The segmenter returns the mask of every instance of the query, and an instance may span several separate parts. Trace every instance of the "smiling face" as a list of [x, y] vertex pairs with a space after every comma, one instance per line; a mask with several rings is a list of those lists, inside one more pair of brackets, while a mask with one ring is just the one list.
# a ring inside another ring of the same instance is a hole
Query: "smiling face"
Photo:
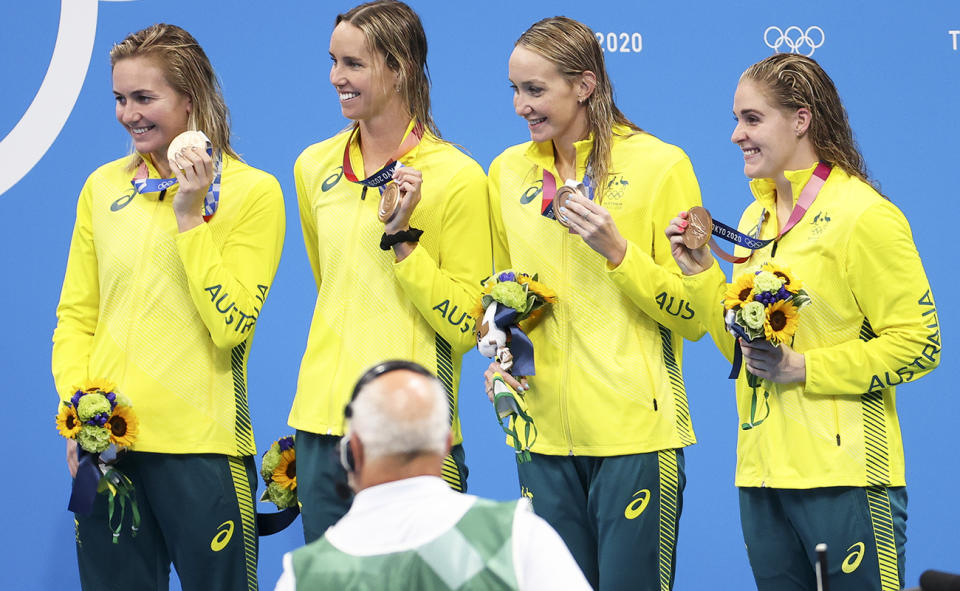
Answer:
[[174, 137], [187, 130], [192, 104], [189, 97], [178, 92], [167, 83], [162, 69], [152, 58], [142, 56], [123, 59], [116, 62], [113, 69], [113, 90], [116, 102], [116, 118], [130, 134], [137, 152], [150, 156], [155, 165], [165, 168], [167, 148]]
[[581, 84], [572, 83], [563, 76], [556, 65], [540, 55], [518, 44], [509, 58], [509, 77], [514, 93], [514, 104], [517, 114], [526, 120], [533, 140], [539, 142], [551, 140], [556, 144], [569, 145], [587, 136], [588, 127], [586, 110], [578, 101], [586, 93]]
[[791, 111], [772, 104], [760, 84], [748, 78], [743, 78], [735, 91], [733, 111], [737, 124], [730, 139], [744, 151], [744, 174], [750, 178], [783, 178], [783, 171], [804, 169], [816, 160], [805, 133], [809, 124], [809, 112], [805, 109]]
[[330, 73], [330, 82], [337, 90], [342, 112], [345, 117], [357, 121], [369, 120], [389, 111], [402, 101], [401, 94], [395, 89], [399, 83], [399, 76], [387, 67], [384, 57], [378, 52], [371, 50], [362, 30], [347, 21], [342, 21], [335, 28], [331, 36], [329, 52], [332, 62]]

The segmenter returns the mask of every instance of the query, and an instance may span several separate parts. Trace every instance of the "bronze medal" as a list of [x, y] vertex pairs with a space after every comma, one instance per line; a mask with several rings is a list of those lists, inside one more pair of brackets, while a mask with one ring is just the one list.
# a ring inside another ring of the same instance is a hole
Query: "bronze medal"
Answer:
[[572, 187], [568, 185], [564, 185], [558, 188], [554, 196], [554, 215], [556, 220], [563, 226], [568, 227], [568, 223], [562, 219], [562, 215], [559, 209], [567, 207], [567, 202], [576, 192], [582, 196], [585, 194], [585, 186], [579, 183], [576, 188]]
[[176, 136], [169, 145], [167, 155], [168, 159], [177, 162], [176, 157], [182, 150], [186, 149], [197, 148], [201, 150], [206, 150], [211, 142], [204, 133], [199, 131], [189, 130]]
[[568, 222], [564, 220], [563, 216], [560, 210], [561, 207], [565, 207], [567, 201], [573, 193], [575, 191], [570, 187], [565, 185], [558, 188], [554, 197], [554, 216], [556, 220], [565, 227], [568, 227]]
[[691, 250], [699, 248], [703, 246], [710, 240], [713, 226], [712, 218], [708, 210], [700, 206], [695, 206], [688, 211], [687, 221], [688, 225], [682, 236], [683, 243]]
[[399, 189], [395, 182], [391, 182], [384, 187], [379, 203], [378, 217], [381, 222], [386, 223], [390, 221], [394, 216], [399, 204]]

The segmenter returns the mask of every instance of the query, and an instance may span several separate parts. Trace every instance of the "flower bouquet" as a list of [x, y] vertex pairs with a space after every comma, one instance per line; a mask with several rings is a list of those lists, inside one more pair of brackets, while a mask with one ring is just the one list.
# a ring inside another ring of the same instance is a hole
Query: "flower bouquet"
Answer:
[[[139, 423], [129, 399], [115, 391], [116, 385], [103, 379], [90, 381], [77, 388], [69, 402], [62, 402], [57, 418], [57, 429], [61, 435], [78, 443], [78, 467], [68, 508], [76, 513], [85, 514], [91, 513], [96, 494], [106, 494], [108, 498], [108, 516], [113, 532], [113, 544], [118, 541], [128, 503], [133, 515], [132, 531], [134, 536], [139, 526], [140, 517], [135, 498], [133, 485], [129, 478], [114, 466], [120, 454], [134, 443], [138, 433]], [[121, 510], [119, 522], [113, 526], [114, 509], [118, 502]]]
[[798, 310], [812, 301], [802, 287], [801, 282], [793, 277], [788, 269], [767, 262], [759, 270], [740, 274], [728, 288], [724, 298], [724, 304], [728, 328], [741, 337], [751, 342], [762, 337], [775, 345], [792, 340], [798, 324]]
[[[746, 272], [740, 275], [729, 285], [724, 297], [725, 319], [728, 330], [736, 336], [750, 342], [763, 338], [775, 346], [791, 342], [798, 326], [798, 313], [800, 309], [810, 303], [811, 299], [802, 288], [802, 283], [786, 268], [767, 262], [759, 270]], [[753, 399], [751, 403], [751, 420], [741, 427], [748, 429], [760, 424], [764, 419], [756, 420], [758, 400], [756, 392], [762, 380], [747, 370], [747, 383], [753, 390]], [[734, 379], [738, 377], [742, 362], [742, 353], [738, 342], [735, 349], [733, 365], [729, 378]], [[765, 391], [764, 399], [770, 394]]]
[[[556, 301], [556, 294], [538, 282], [537, 276], [507, 270], [493, 275], [482, 282], [483, 292], [473, 315], [476, 320], [478, 349], [486, 357], [496, 359], [504, 370], [511, 370], [514, 376], [527, 376], [535, 374], [533, 347], [532, 343], [520, 327], [522, 321], [527, 328], [538, 320], [546, 305]], [[536, 438], [536, 428], [532, 419], [526, 411], [526, 406], [522, 393], [515, 392], [504, 380], [501, 374], [495, 373], [493, 380], [493, 401], [499, 424], [511, 440], [516, 451], [518, 462], [522, 463], [530, 459], [529, 450]], [[522, 439], [517, 430], [517, 419], [523, 419], [524, 433]], [[512, 417], [512, 421], [504, 425], [504, 419]]]
[[263, 454], [261, 472], [266, 488], [260, 499], [264, 502], [271, 502], [281, 509], [297, 506], [296, 454], [293, 436], [286, 436], [273, 443], [267, 451]]
[[295, 441], [294, 436], [286, 436], [275, 441], [263, 455], [260, 472], [266, 487], [260, 498], [260, 502], [273, 502], [281, 511], [277, 513], [257, 513], [258, 534], [264, 536], [279, 532], [290, 524], [299, 513], [297, 490]]

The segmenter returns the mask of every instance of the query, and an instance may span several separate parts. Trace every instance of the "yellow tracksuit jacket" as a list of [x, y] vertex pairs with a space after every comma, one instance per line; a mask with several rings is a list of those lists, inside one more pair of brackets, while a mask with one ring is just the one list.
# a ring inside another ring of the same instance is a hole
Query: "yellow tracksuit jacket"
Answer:
[[[806, 384], [774, 384], [764, 381], [758, 391], [751, 420], [752, 392], [743, 369], [736, 385], [739, 425], [764, 417], [762, 423], [739, 431], [736, 485], [743, 487], [810, 488], [832, 486], [904, 485], [904, 458], [895, 402], [895, 386], [921, 377], [940, 363], [940, 335], [936, 306], [906, 219], [900, 211], [867, 184], [835, 167], [805, 217], [781, 239], [774, 254], [774, 244], [754, 252], [748, 261], [734, 267], [734, 276], [753, 270], [768, 260], [789, 268], [813, 300], [801, 310], [792, 348], [805, 355]], [[727, 283], [717, 264], [707, 271], [685, 279], [689, 295], [722, 352], [731, 360], [735, 341], [724, 329], [721, 300]], [[764, 239], [776, 237], [777, 228], [774, 181], [763, 179], [750, 182], [756, 201], [745, 209], [739, 229]], [[787, 172], [796, 199], [813, 172], [813, 168]]]
[[[421, 197], [409, 224], [424, 231], [414, 251], [398, 264], [392, 251], [378, 248], [384, 225], [376, 218], [380, 191], [347, 181], [343, 174], [343, 155], [348, 133], [342, 133], [309, 147], [298, 157], [294, 170], [305, 245], [319, 291], [289, 422], [292, 427], [318, 434], [343, 435], [344, 410], [355, 382], [366, 369], [381, 361], [394, 358], [414, 360], [437, 374], [449, 396], [454, 425], [454, 444], [461, 442], [456, 400], [462, 355], [476, 344], [470, 312], [480, 293], [480, 281], [490, 273], [490, 242], [485, 175], [477, 163], [453, 146], [426, 132], [420, 142], [399, 161], [422, 172]], [[355, 140], [349, 148], [353, 170], [364, 171], [359, 147]]]
[[[679, 448], [695, 442], [681, 371], [683, 337], [698, 340], [705, 330], [683, 294], [683, 284], [663, 230], [677, 212], [700, 203], [699, 190], [690, 161], [680, 149], [645, 133], [631, 135], [626, 127], [614, 127], [610, 175], [601, 201], [628, 242], [625, 258], [616, 268], [610, 268], [603, 257], [557, 222], [541, 215], [543, 168], [557, 176], [551, 142], [530, 142], [508, 148], [490, 165], [489, 180], [496, 268], [539, 274], [539, 281], [557, 292], [558, 300], [528, 334], [535, 347], [536, 375], [529, 378], [531, 389], [525, 397], [539, 433], [531, 451], [551, 455], [609, 456]], [[583, 178], [593, 143], [592, 137], [576, 143], [578, 178]]]
[[[104, 378], [117, 383], [119, 391], [130, 399], [141, 426], [133, 450], [150, 452], [249, 455], [256, 453], [247, 400], [246, 366], [255, 325], [274, 276], [282, 249], [285, 221], [281, 188], [273, 176], [225, 155], [218, 211], [207, 223], [179, 234], [172, 204], [177, 185], [161, 193], [135, 194], [131, 184], [130, 156], [105, 164], [89, 176], [81, 192], [53, 339], [53, 372], [60, 399], [67, 400], [85, 379]], [[150, 178], [158, 178], [158, 172], [150, 165]]]

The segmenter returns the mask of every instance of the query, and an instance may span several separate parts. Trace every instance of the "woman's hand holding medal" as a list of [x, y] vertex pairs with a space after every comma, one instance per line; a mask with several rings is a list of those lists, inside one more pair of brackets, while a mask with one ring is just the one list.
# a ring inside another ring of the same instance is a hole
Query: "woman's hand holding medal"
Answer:
[[[415, 209], [421, 198], [422, 174], [419, 170], [398, 165], [393, 172], [392, 181], [384, 189], [379, 206], [379, 219], [384, 222], [384, 235], [388, 236], [410, 230], [409, 222]], [[418, 242], [402, 241], [392, 245], [397, 262], [401, 261], [407, 257], [416, 246]]]
[[179, 230], [184, 232], [203, 223], [203, 215], [204, 199], [215, 176], [213, 158], [207, 154], [207, 137], [196, 132], [185, 132], [172, 141], [168, 150], [168, 163], [178, 182], [179, 188], [173, 200], [173, 207], [177, 218]]
[[[677, 217], [672, 219], [664, 232], [671, 243], [671, 253], [684, 275], [694, 275], [706, 271], [713, 265], [714, 258], [702, 235], [702, 220], [689, 212], [685, 211], [679, 213]], [[706, 228], [706, 239], [710, 238], [710, 229]]]
[[394, 171], [392, 185], [396, 186], [398, 191], [394, 213], [384, 223], [384, 233], [391, 234], [409, 229], [410, 218], [421, 198], [422, 174], [419, 170], [404, 166], [398, 166]]
[[618, 266], [622, 261], [625, 255], [627, 247], [627, 241], [620, 233], [608, 210], [583, 196], [579, 191], [572, 191], [559, 204], [559, 215], [564, 217], [567, 225], [573, 233], [580, 235], [587, 244], [594, 250], [605, 257], [611, 265]]

